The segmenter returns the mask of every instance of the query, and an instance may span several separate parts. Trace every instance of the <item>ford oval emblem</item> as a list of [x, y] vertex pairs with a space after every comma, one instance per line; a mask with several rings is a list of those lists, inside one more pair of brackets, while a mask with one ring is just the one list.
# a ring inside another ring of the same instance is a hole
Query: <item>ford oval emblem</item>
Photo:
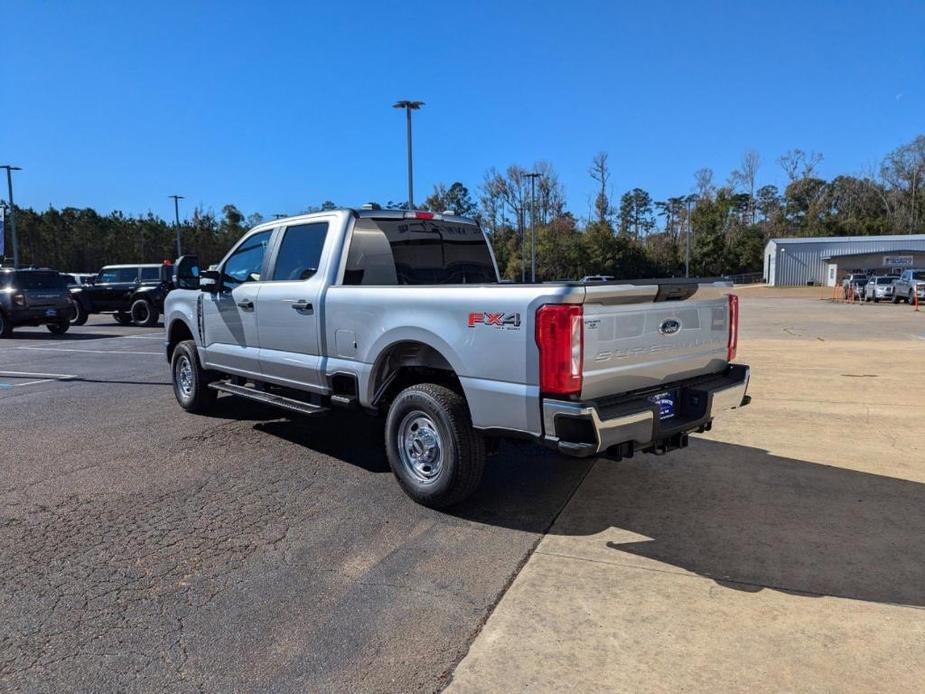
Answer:
[[659, 332], [665, 335], [672, 335], [678, 333], [681, 328], [681, 323], [676, 319], [667, 319], [660, 324], [659, 328]]

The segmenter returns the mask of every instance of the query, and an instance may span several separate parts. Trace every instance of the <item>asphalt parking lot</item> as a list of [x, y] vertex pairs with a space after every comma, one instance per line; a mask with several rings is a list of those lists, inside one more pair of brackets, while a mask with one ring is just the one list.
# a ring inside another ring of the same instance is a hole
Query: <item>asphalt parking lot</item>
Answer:
[[384, 456], [378, 420], [348, 413], [320, 419], [288, 418], [275, 411], [224, 397], [214, 417], [186, 415], [175, 403], [162, 350], [162, 330], [119, 326], [103, 315], [57, 339], [42, 328], [17, 330], [0, 350], [0, 690], [221, 691], [260, 689], [278, 691], [425, 691], [440, 688], [514, 575], [589, 468], [587, 463], [563, 460], [534, 447], [504, 446], [489, 471], [476, 501], [454, 515], [429, 511], [408, 500], [393, 480]]
[[[0, 350], [0, 690], [207, 691], [434, 691], [448, 683], [458, 691], [832, 691], [913, 690], [925, 675], [920, 659], [925, 601], [925, 460], [921, 437], [925, 317], [902, 305], [830, 305], [811, 292], [742, 291], [741, 360], [753, 365], [752, 406], [731, 414], [688, 449], [666, 456], [586, 463], [557, 457], [535, 446], [503, 445], [474, 501], [450, 515], [420, 508], [404, 496], [388, 471], [377, 420], [347, 413], [307, 420], [225, 397], [212, 417], [187, 415], [174, 403], [159, 330], [119, 326], [102, 316], [58, 339], [41, 329], [22, 329]], [[897, 393], [917, 394], [897, 408]]]

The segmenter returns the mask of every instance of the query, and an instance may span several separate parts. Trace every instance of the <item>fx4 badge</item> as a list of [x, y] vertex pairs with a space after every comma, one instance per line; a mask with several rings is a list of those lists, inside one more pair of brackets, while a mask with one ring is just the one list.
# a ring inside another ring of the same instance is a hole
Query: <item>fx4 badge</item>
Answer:
[[507, 328], [512, 329], [519, 329], [521, 325], [521, 317], [519, 313], [470, 312], [468, 319], [468, 327], [472, 328], [480, 324], [495, 327], [501, 329]]

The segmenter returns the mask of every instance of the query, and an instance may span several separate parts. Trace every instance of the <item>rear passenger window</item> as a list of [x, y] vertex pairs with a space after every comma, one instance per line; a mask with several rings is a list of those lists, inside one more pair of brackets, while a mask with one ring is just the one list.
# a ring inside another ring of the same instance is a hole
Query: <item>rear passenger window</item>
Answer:
[[161, 279], [161, 267], [143, 267], [141, 270], [141, 277], [142, 281], [157, 281]]
[[311, 277], [317, 272], [328, 228], [328, 222], [311, 223], [287, 227], [280, 245], [271, 279], [277, 281], [296, 281], [305, 280]]

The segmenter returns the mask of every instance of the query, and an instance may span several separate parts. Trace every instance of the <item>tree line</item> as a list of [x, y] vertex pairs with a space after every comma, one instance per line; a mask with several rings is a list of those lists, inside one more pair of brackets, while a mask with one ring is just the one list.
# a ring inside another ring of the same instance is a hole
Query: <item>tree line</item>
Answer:
[[[823, 155], [794, 148], [772, 162], [782, 170], [787, 182], [783, 189], [762, 182], [762, 174], [768, 170], [757, 151], [745, 152], [738, 167], [721, 183], [709, 167], [694, 172], [690, 191], [658, 201], [639, 186], [615, 196], [612, 186], [612, 168], [607, 152], [595, 155], [587, 171], [596, 188], [584, 215], [568, 209], [564, 188], [552, 163], [541, 161], [528, 168], [514, 163], [503, 170], [489, 169], [473, 193], [463, 182], [438, 183], [420, 207], [475, 217], [490, 235], [502, 276], [514, 280], [529, 276], [531, 229], [536, 226], [537, 280], [572, 279], [593, 273], [621, 278], [683, 275], [689, 229], [691, 275], [708, 276], [761, 272], [763, 247], [769, 238], [784, 236], [826, 236], [925, 233], [925, 136], [920, 136], [888, 153], [878, 167], [859, 175], [839, 175], [827, 181], [817, 174]], [[104, 264], [163, 261], [175, 257], [176, 227], [153, 214], [135, 217], [116, 211], [103, 215], [90, 208], [34, 209], [16, 207], [21, 263], [77, 272], [98, 270]], [[197, 207], [180, 228], [184, 253], [197, 253], [205, 264], [218, 261], [246, 230], [264, 220], [258, 213], [247, 217], [231, 203], [218, 213]], [[335, 208], [333, 201], [303, 211]], [[402, 207], [405, 203], [390, 201], [388, 207]]]

